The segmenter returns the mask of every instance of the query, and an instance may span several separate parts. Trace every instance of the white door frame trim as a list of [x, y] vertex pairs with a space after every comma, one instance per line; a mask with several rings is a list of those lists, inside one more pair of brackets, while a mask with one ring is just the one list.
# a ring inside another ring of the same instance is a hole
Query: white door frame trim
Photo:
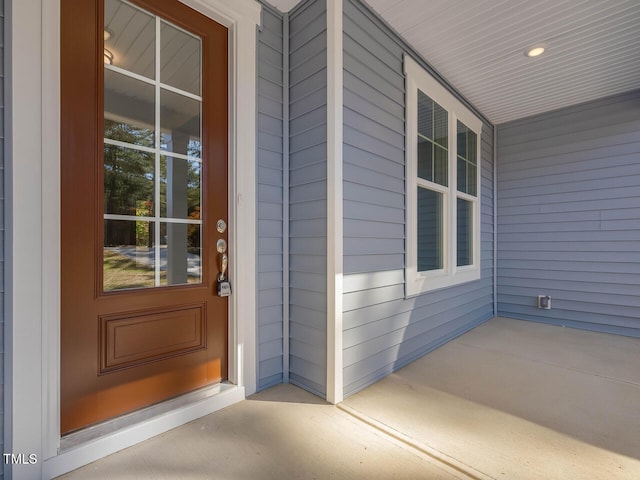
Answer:
[[7, 5], [7, 55], [9, 66], [7, 73], [6, 143], [7, 175], [7, 260], [5, 361], [7, 400], [5, 407], [5, 452], [35, 454], [38, 460], [35, 464], [4, 466], [7, 479], [50, 478], [240, 400], [256, 391], [256, 229], [255, 144], [256, 104], [256, 26], [261, 24], [261, 6], [254, 0], [179, 0], [229, 28], [230, 89], [229, 94], [229, 216], [230, 274], [234, 284], [234, 294], [230, 299], [229, 348], [229, 382], [234, 385], [208, 400], [173, 411], [60, 454], [59, 416], [60, 354], [60, 0], [12, 0]]

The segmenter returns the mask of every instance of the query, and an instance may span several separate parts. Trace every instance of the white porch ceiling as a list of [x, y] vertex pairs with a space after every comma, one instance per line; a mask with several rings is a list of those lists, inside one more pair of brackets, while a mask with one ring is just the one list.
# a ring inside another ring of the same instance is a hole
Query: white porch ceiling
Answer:
[[[640, 88], [640, 0], [367, 0], [368, 4], [411, 45], [467, 99], [494, 124], [498, 124], [552, 110]], [[547, 43], [547, 51], [539, 58], [527, 58], [524, 53], [526, 48], [539, 43]], [[291, 9], [298, 0], [272, 0], [271, 4], [284, 11]]]

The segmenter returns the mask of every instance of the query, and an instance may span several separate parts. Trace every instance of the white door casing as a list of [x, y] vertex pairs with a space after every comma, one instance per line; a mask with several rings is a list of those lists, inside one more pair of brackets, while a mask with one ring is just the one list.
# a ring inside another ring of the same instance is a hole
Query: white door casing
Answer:
[[60, 104], [59, 88], [60, 66], [60, 0], [15, 0], [6, 5], [6, 52], [8, 67], [6, 74], [6, 225], [6, 261], [5, 384], [8, 395], [5, 404], [5, 452], [37, 455], [38, 463], [5, 467], [6, 478], [48, 478], [58, 475], [239, 400], [256, 391], [255, 266], [256, 262], [255, 130], [256, 120], [256, 25], [260, 24], [261, 7], [255, 0], [179, 0], [229, 28], [229, 104], [229, 223], [230, 275], [235, 285], [231, 299], [229, 325], [229, 381], [238, 387], [227, 391], [224, 397], [169, 413], [67, 452], [59, 453], [60, 438], [59, 431], [60, 233]]

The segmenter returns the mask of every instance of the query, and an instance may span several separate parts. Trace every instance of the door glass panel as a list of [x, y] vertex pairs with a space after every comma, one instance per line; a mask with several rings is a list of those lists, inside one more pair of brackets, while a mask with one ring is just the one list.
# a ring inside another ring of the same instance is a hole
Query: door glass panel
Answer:
[[154, 181], [155, 163], [153, 154], [134, 149], [105, 144], [104, 151], [104, 214], [113, 214], [150, 217], [154, 216]]
[[194, 36], [163, 21], [161, 25], [161, 60], [160, 79], [162, 83], [196, 95], [201, 95], [201, 65], [200, 61], [201, 55], [201, 40]]
[[177, 223], [161, 223], [160, 281], [161, 285], [177, 285], [191, 283], [198, 283], [202, 282], [201, 261], [201, 229], [199, 224]]
[[142, 221], [104, 220], [104, 245], [103, 265], [104, 277], [103, 282], [105, 291], [147, 287], [153, 287], [155, 283], [155, 257], [154, 234], [154, 222]]
[[202, 51], [200, 39], [165, 21], [121, 0], [105, 0], [105, 48], [112, 49], [113, 62], [104, 64], [104, 147], [103, 166], [104, 218], [103, 287], [105, 291], [198, 283], [202, 282], [201, 244], [202, 152], [201, 142], [202, 108], [200, 93], [202, 81]]
[[107, 59], [107, 51], [111, 56], [113, 65], [131, 72], [151, 79], [155, 78], [155, 64], [156, 22], [154, 16], [140, 9], [120, 0], [105, 0], [105, 10], [104, 14], [105, 26], [104, 42], [105, 54], [105, 63]]
[[155, 129], [155, 89], [152, 85], [113, 71], [105, 70], [104, 79], [104, 138], [152, 148], [155, 143], [154, 133]]
[[180, 219], [200, 220], [201, 191], [201, 162], [194, 160], [161, 156], [161, 199], [161, 217]]
[[162, 148], [170, 152], [200, 158], [201, 154], [201, 102], [177, 93], [162, 89], [160, 98], [161, 104], [161, 114]]

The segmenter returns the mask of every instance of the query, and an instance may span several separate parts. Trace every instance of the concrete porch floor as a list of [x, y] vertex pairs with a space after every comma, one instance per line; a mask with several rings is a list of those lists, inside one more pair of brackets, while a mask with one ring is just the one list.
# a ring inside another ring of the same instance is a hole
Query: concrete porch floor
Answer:
[[475, 478], [512, 479], [640, 479], [640, 339], [595, 333], [497, 317], [493, 319], [344, 401], [340, 406], [330, 406], [317, 397], [291, 385], [278, 385], [242, 402], [93, 463], [59, 478], [68, 479], [354, 479], [366, 478], [429, 479]]

